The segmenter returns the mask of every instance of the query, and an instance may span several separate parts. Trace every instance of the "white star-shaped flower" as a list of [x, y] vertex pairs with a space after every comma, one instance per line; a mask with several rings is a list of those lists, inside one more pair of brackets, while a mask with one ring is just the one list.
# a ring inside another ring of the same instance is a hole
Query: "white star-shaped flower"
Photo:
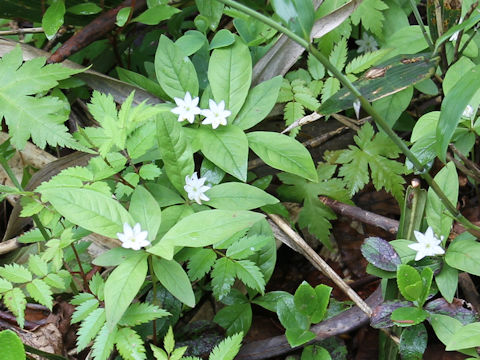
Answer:
[[148, 233], [147, 231], [141, 231], [141, 227], [139, 223], [136, 223], [133, 228], [127, 223], [124, 223], [123, 229], [123, 233], [117, 233], [117, 237], [122, 243], [122, 247], [126, 248], [130, 248], [134, 250], [138, 250], [151, 244], [147, 239]]
[[474, 110], [472, 106], [471, 105], [467, 105], [465, 109], [462, 114], [463, 117], [471, 119], [474, 114]]
[[203, 193], [210, 189], [210, 186], [205, 186], [204, 184], [207, 178], [203, 177], [199, 179], [195, 171], [191, 176], [186, 175], [185, 180], [186, 184], [184, 188], [187, 193], [189, 200], [193, 200], [199, 204], [201, 204], [201, 200], [207, 201], [211, 200]]
[[174, 100], [177, 106], [171, 110], [171, 112], [178, 115], [178, 121], [181, 122], [186, 120], [190, 123], [194, 122], [195, 115], [201, 114], [201, 109], [197, 106], [199, 102], [199, 97], [192, 98], [190, 93], [186, 92], [184, 99], [174, 97]]
[[358, 53], [363, 53], [372, 52], [378, 50], [378, 45], [374, 37], [369, 35], [368, 33], [364, 32], [362, 35], [362, 39], [356, 40], [355, 43], [359, 46], [357, 50]]
[[202, 124], [211, 124], [213, 129], [216, 129], [220, 125], [227, 126], [227, 117], [231, 115], [231, 111], [225, 109], [225, 103], [223, 99], [219, 104], [216, 104], [214, 100], [210, 99], [209, 102], [209, 109], [202, 110], [202, 114], [206, 117], [202, 122]]
[[413, 231], [418, 243], [408, 245], [408, 247], [416, 251], [417, 251], [415, 261], [421, 260], [424, 256], [432, 256], [441, 255], [445, 253], [445, 251], [440, 245], [443, 239], [443, 235], [439, 240], [434, 233], [430, 225], [424, 234], [418, 231]]

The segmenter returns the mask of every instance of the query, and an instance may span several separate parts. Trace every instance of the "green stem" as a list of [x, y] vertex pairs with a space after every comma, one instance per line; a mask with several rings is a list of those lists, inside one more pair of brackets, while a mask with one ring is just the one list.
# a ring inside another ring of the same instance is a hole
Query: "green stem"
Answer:
[[417, 171], [421, 173], [428, 185], [432, 188], [448, 211], [475, 236], [480, 236], [480, 227], [476, 226], [463, 216], [450, 201], [442, 190], [429, 174], [425, 170], [424, 166], [410, 150], [403, 141], [392, 129], [347, 77], [330, 62], [326, 56], [305, 40], [280, 24], [277, 23], [272, 19], [247, 7], [232, 0], [217, 0], [250, 16], [274, 28], [284, 34], [307, 50], [312, 55], [323, 64], [323, 66], [335, 76], [360, 102], [365, 111], [371, 115], [377, 126], [383, 130], [405, 155], [409, 161], [413, 164]]
[[[154, 273], [152, 256], [150, 255], [148, 258], [148, 262], [149, 270], [151, 275], [152, 283], [152, 303], [153, 305], [157, 305], [157, 296], [156, 285], [157, 279]], [[158, 345], [157, 340], [157, 335], [156, 320], [154, 319], [152, 323], [153, 331], [153, 337], [152, 341], [154, 345]]]
[[423, 35], [428, 45], [431, 52], [433, 53], [434, 49], [434, 46], [430, 38], [427, 33], [420, 14], [418, 10], [417, 6], [414, 0], [410, 0], [410, 4], [416, 20], [420, 27]]
[[[24, 191], [21, 185], [18, 181], [12, 170], [8, 164], [7, 160], [4, 156], [0, 155], [0, 163], [4, 169], [10, 179], [17, 189], [21, 191]], [[32, 215], [32, 219], [46, 241], [50, 240], [50, 237], [47, 232], [37, 215]]]

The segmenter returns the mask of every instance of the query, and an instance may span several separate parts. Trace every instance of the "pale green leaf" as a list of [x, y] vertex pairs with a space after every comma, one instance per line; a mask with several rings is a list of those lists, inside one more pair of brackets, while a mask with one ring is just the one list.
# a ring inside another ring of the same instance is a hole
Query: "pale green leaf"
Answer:
[[113, 349], [115, 340], [116, 334], [118, 330], [116, 326], [112, 329], [108, 327], [108, 324], [105, 324], [100, 331], [98, 335], [95, 340], [93, 347], [93, 351], [92, 353], [95, 360], [107, 360]]
[[235, 182], [230, 182], [217, 185], [208, 190], [205, 194], [210, 198], [208, 205], [218, 209], [229, 210], [251, 210], [265, 205], [278, 203], [277, 199], [259, 188], [246, 184]]
[[133, 329], [129, 328], [123, 328], [118, 330], [116, 334], [115, 341], [116, 347], [123, 359], [128, 360], [142, 360], [146, 359], [146, 351], [142, 340], [140, 336]]
[[0, 276], [9, 281], [15, 283], [24, 283], [28, 282], [32, 280], [32, 275], [30, 271], [26, 268], [21, 265], [15, 264], [8, 264], [0, 268]]
[[28, 267], [31, 272], [36, 275], [40, 277], [45, 277], [48, 273], [48, 266], [46, 262], [42, 260], [40, 256], [35, 254], [36, 255], [30, 255], [28, 259]]
[[17, 287], [3, 294], [3, 301], [6, 307], [16, 316], [19, 326], [23, 329], [25, 319], [24, 317], [24, 313], [26, 306], [26, 301], [24, 293]]
[[217, 260], [214, 265], [211, 273], [212, 279], [213, 293], [217, 299], [221, 299], [227, 295], [228, 295], [235, 280], [236, 272], [236, 268], [235, 263], [231, 260], [225, 257], [224, 257]]
[[195, 305], [195, 298], [190, 281], [186, 273], [178, 262], [155, 257], [152, 261], [153, 263], [153, 268], [155, 275], [161, 284], [174, 296], [179, 300], [188, 306], [193, 308]]
[[78, 331], [77, 344], [77, 351], [81, 351], [87, 347], [89, 343], [98, 333], [105, 323], [105, 308], [97, 308], [88, 315], [82, 323]]
[[2, 360], [25, 360], [26, 358], [25, 350], [22, 341], [17, 334], [13, 330], [6, 330], [0, 331], [0, 348], [2, 352]]
[[239, 333], [225, 339], [213, 349], [211, 354], [208, 360], [233, 360], [237, 354], [240, 348], [241, 343], [243, 338], [243, 333]]
[[165, 310], [161, 309], [157, 306], [152, 304], [146, 303], [138, 302], [130, 305], [123, 315], [119, 322], [119, 325], [124, 326], [128, 326], [132, 327], [160, 318], [171, 315]]
[[[79, 306], [77, 306], [73, 314], [72, 313], [71, 323], [73, 324], [79, 322], [83, 320], [90, 315], [91, 312], [98, 308], [99, 304], [98, 300], [96, 298], [92, 298], [82, 302]], [[79, 299], [77, 294], [76, 300], [77, 298], [77, 304]]]
[[140, 185], [136, 187], [131, 198], [129, 212], [132, 216], [135, 222], [140, 223], [142, 230], [147, 230], [148, 234], [147, 239], [151, 242], [154, 240], [160, 227], [161, 221], [161, 209], [157, 202], [150, 192]]
[[52, 308], [52, 292], [49, 286], [43, 281], [37, 278], [31, 282], [26, 285], [26, 289], [32, 298], [41, 304], [45, 306], [51, 310]]
[[263, 296], [265, 287], [265, 280], [260, 270], [252, 261], [248, 260], [240, 260], [235, 262], [236, 275], [244, 284], [253, 289], [259, 291]]

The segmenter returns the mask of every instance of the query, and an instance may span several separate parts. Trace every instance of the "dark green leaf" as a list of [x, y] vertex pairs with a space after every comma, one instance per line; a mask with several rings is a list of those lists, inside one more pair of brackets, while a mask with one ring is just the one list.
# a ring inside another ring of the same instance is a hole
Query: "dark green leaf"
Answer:
[[239, 332], [247, 333], [250, 328], [252, 319], [252, 311], [251, 306], [248, 302], [243, 304], [236, 304], [224, 307], [214, 316], [214, 321], [224, 328], [229, 336]]
[[378, 237], [368, 237], [364, 242], [361, 247], [362, 254], [369, 262], [378, 268], [387, 271], [397, 271], [397, 266], [401, 264], [401, 260], [397, 253], [391, 245], [386, 241]]
[[421, 360], [426, 349], [428, 337], [426, 329], [423, 324], [419, 324], [414, 326], [406, 328], [402, 332], [400, 339], [399, 351], [402, 359], [407, 360]]

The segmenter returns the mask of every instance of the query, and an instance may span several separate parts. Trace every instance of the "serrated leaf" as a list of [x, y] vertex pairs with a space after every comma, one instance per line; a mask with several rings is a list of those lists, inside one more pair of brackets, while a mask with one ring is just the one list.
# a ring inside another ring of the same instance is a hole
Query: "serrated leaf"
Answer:
[[16, 264], [8, 264], [0, 268], [0, 276], [9, 281], [15, 283], [24, 283], [32, 281], [32, 275], [30, 271], [23, 266]]
[[120, 320], [118, 325], [124, 326], [128, 326], [133, 327], [153, 320], [159, 318], [171, 315], [170, 313], [162, 309], [155, 305], [148, 303], [137, 302], [130, 305]]
[[[305, 111], [303, 105], [298, 102], [292, 101], [286, 104], [284, 108], [284, 118], [285, 124], [287, 127], [292, 124], [296, 121], [300, 119], [305, 115]], [[296, 127], [290, 131], [290, 136], [296, 136], [300, 130], [300, 127]]]
[[227, 306], [218, 311], [214, 317], [214, 321], [227, 331], [227, 335], [232, 335], [241, 331], [246, 333], [250, 328], [252, 320], [252, 311], [250, 303], [244, 303], [242, 304], [235, 304]]
[[146, 359], [146, 351], [142, 340], [136, 331], [130, 328], [121, 328], [116, 334], [115, 341], [116, 347], [122, 357], [126, 360], [142, 360]]
[[[340, 88], [340, 84], [339, 80], [333, 77], [330, 77], [325, 80], [324, 85], [321, 91], [321, 98], [323, 104], [327, 99], [328, 99], [334, 95]], [[352, 103], [353, 105], [353, 100]]]
[[52, 292], [49, 286], [43, 281], [39, 279], [35, 279], [26, 285], [26, 289], [29, 293], [32, 298], [41, 304], [45, 306], [51, 310], [52, 308]]
[[235, 356], [238, 352], [243, 338], [243, 332], [238, 334], [234, 335], [225, 339], [213, 349], [210, 355], [209, 360], [233, 360]]
[[80, 293], [76, 295], [75, 295], [71, 301], [69, 302], [73, 305], [80, 305], [85, 302], [89, 300], [95, 299], [95, 297], [93, 294], [87, 293]]
[[164, 338], [163, 344], [167, 354], [170, 354], [173, 350], [175, 345], [175, 341], [172, 327], [170, 326]]
[[331, 53], [330, 52], [329, 60], [337, 69], [342, 70], [345, 65], [347, 57], [347, 46], [346, 39], [344, 36], [334, 47]]
[[8, 281], [4, 279], [0, 278], [0, 294], [12, 289], [13, 287], [13, 285]]
[[191, 281], [195, 281], [200, 279], [204, 277], [211, 269], [217, 258], [216, 253], [211, 249], [198, 248], [194, 255], [190, 257], [187, 267], [188, 269], [188, 275]]
[[27, 197], [22, 197], [21, 199], [22, 209], [20, 215], [22, 217], [29, 217], [38, 213], [44, 208], [44, 205], [40, 202], [38, 200]]
[[100, 331], [94, 342], [92, 356], [97, 360], [107, 360], [113, 349], [115, 340], [116, 334], [118, 330], [116, 326], [111, 330], [106, 323]]
[[107, 323], [110, 330], [114, 328], [138, 292], [144, 282], [148, 267], [147, 262], [147, 254], [143, 253], [136, 253], [128, 258], [125, 262], [121, 263], [110, 275], [107, 280], [105, 286], [105, 303]]
[[224, 257], [217, 260], [214, 265], [211, 273], [212, 279], [213, 293], [217, 299], [221, 299], [229, 293], [233, 284], [235, 280], [236, 272], [236, 268], [235, 263], [231, 260], [225, 257]]
[[292, 173], [313, 181], [316, 181], [318, 178], [313, 161], [309, 153], [303, 145], [297, 141], [285, 135], [269, 132], [258, 131], [248, 133], [247, 136], [250, 148], [267, 164], [277, 169]]
[[[76, 308], [73, 314], [72, 313], [71, 323], [73, 324], [81, 321], [88, 317], [94, 310], [98, 308], [99, 304], [98, 300], [95, 298], [91, 298], [84, 301], [80, 304]], [[77, 296], [77, 300], [76, 304], [77, 303], [79, 299]], [[87, 294], [90, 295], [92, 294]]]
[[46, 262], [42, 260], [40, 256], [38, 255], [30, 255], [28, 261], [28, 267], [31, 272], [40, 277], [45, 277], [48, 273], [48, 266]]
[[304, 206], [299, 215], [298, 222], [301, 228], [307, 228], [310, 233], [315, 236], [327, 247], [331, 248], [331, 242], [329, 237], [331, 226], [330, 220], [336, 219], [336, 215], [324, 204], [316, 196], [308, 196], [304, 202]]
[[18, 288], [14, 288], [3, 295], [3, 301], [6, 307], [16, 316], [19, 326], [23, 329], [25, 319], [24, 317], [24, 313], [26, 306], [26, 301], [24, 293]]
[[236, 275], [243, 283], [249, 287], [258, 291], [263, 295], [265, 287], [265, 280], [260, 270], [252, 261], [248, 260], [240, 260], [235, 262], [235, 267]]
[[226, 254], [227, 256], [236, 259], [243, 259], [251, 255], [256, 253], [270, 243], [271, 239], [269, 236], [257, 235], [255, 235], [243, 237], [228, 248]]
[[153, 354], [156, 360], [169, 360], [168, 357], [167, 353], [162, 349], [152, 344], [150, 344]]
[[367, 69], [376, 64], [384, 57], [389, 53], [389, 49], [381, 49], [375, 51], [366, 53], [356, 57], [349, 62], [346, 67], [345, 71], [347, 74], [351, 73], [356, 74], [361, 72]]
[[367, 30], [369, 30], [379, 36], [381, 36], [384, 19], [385, 19], [382, 10], [388, 9], [388, 6], [381, 0], [364, 0], [358, 7], [351, 16], [351, 20], [354, 25], [358, 25], [361, 20], [363, 27]]
[[139, 174], [142, 179], [148, 180], [152, 180], [157, 177], [161, 174], [161, 171], [157, 165], [153, 164], [145, 164], [140, 168], [139, 173]]
[[66, 78], [81, 71], [65, 68], [59, 64], [45, 65], [46, 58], [37, 58], [23, 63], [22, 50], [18, 45], [14, 50], [4, 55], [0, 62], [0, 77], [2, 81], [0, 88], [0, 118], [4, 117], [9, 129], [12, 144], [19, 150], [24, 148], [27, 140], [31, 137], [34, 143], [41, 148], [45, 147], [47, 143], [52, 146], [60, 145], [79, 149], [81, 148], [73, 139], [67, 128], [63, 123], [67, 118], [63, 111], [64, 105], [63, 101], [52, 96], [37, 97], [29, 96], [44, 92], [58, 85], [58, 81]]
[[97, 308], [90, 313], [85, 319], [82, 323], [78, 331], [77, 344], [77, 351], [79, 352], [86, 348], [91, 340], [93, 339], [104, 325], [106, 320], [104, 308]]
[[157, 119], [157, 135], [158, 145], [161, 152], [165, 171], [170, 181], [181, 194], [185, 194], [184, 186], [186, 175], [191, 176], [194, 170], [193, 153], [181, 126], [178, 122], [175, 115], [169, 112], [166, 112], [159, 115]]

